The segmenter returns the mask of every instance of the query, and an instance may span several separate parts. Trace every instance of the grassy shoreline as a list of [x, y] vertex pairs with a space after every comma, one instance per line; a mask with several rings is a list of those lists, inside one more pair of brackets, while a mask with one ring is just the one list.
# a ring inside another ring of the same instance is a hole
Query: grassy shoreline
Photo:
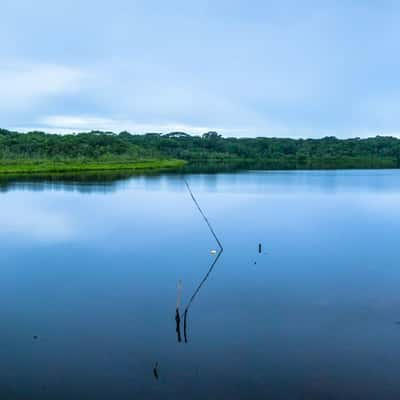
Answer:
[[77, 161], [73, 160], [63, 161], [39, 160], [29, 161], [25, 160], [7, 161], [0, 161], [0, 174], [31, 173], [52, 173], [73, 172], [96, 171], [115, 171], [119, 170], [142, 171], [153, 171], [179, 168], [185, 165], [186, 161], [175, 159], [148, 159], [150, 160], [128, 161], [130, 160], [106, 161]]

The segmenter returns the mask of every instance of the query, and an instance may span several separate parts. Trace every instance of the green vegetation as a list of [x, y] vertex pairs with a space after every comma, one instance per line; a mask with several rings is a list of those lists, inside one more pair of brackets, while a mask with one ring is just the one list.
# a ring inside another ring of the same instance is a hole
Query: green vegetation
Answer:
[[0, 163], [0, 173], [33, 173], [54, 172], [59, 173], [68, 172], [91, 171], [114, 171], [129, 170], [133, 171], [175, 169], [182, 167], [185, 163], [185, 161], [179, 160], [156, 160], [120, 161], [81, 161], [67, 160], [63, 161], [41, 160], [40, 159], [30, 161], [22, 160], [8, 161]]
[[183, 132], [174, 132], [164, 135], [156, 133], [139, 135], [123, 132], [116, 134], [109, 132], [96, 132], [62, 135], [46, 134], [42, 132], [32, 132], [24, 134], [0, 129], [0, 173], [53, 172], [112, 170], [155, 170], [167, 168], [177, 169], [188, 163], [186, 168], [196, 169], [198, 166], [207, 171], [237, 168], [244, 169], [331, 169], [358, 168], [400, 168], [400, 140], [393, 137], [357, 138], [341, 140], [334, 137], [327, 137], [320, 139], [251, 138], [223, 138], [215, 132], [209, 132], [201, 136], [191, 136]]
[[32, 132], [24, 134], [0, 129], [0, 174], [39, 173], [57, 173], [87, 171], [119, 171], [123, 170], [136, 171], [149, 171], [180, 168], [185, 165], [185, 161], [159, 155], [153, 156], [153, 152], [144, 151], [139, 147], [122, 140], [116, 135], [108, 133], [93, 132], [74, 135], [54, 135], [41, 132]]

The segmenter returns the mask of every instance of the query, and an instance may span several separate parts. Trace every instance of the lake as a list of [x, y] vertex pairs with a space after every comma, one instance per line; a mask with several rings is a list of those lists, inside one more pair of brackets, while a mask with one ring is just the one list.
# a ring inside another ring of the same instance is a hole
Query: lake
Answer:
[[[400, 208], [400, 171], [387, 170], [351, 171], [244, 172], [217, 174], [189, 174], [184, 177], [225, 249], [220, 256], [211, 254], [218, 246], [189, 193], [182, 176], [171, 174], [129, 177], [118, 179], [8, 179], [0, 183], [0, 308], [1, 312], [0, 399], [15, 399], [392, 399], [400, 399], [400, 279], [399, 256]], [[204, 278], [204, 283], [194, 297], [187, 314], [185, 343], [184, 330], [184, 309]], [[180, 317], [179, 328], [175, 319], [178, 302]], [[177, 285], [182, 280], [180, 304]]]

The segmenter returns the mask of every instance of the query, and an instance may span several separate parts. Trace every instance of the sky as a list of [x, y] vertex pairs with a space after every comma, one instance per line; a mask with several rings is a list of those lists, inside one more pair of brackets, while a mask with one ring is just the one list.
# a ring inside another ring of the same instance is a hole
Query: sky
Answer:
[[400, 2], [380, 0], [295, 1], [241, 0], [159, 0], [136, 1], [132, 0], [1, 0], [0, 49], [0, 127], [23, 131], [38, 129], [50, 132], [66, 132], [96, 130], [129, 131], [133, 133], [183, 131], [193, 134], [214, 130], [226, 136], [248, 137], [261, 136], [290, 137], [363, 137], [381, 135], [400, 136]]

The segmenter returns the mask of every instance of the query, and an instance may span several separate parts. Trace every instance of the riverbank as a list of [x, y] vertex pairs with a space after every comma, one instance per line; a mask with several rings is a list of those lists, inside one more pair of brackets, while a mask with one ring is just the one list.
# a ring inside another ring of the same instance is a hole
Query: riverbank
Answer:
[[73, 160], [63, 161], [39, 160], [0, 161], [0, 174], [54, 173], [73, 172], [98, 171], [120, 171], [124, 170], [129, 171], [152, 171], [176, 169], [183, 167], [186, 163], [186, 161], [175, 159], [147, 159], [149, 160], [129, 161], [77, 161]]

